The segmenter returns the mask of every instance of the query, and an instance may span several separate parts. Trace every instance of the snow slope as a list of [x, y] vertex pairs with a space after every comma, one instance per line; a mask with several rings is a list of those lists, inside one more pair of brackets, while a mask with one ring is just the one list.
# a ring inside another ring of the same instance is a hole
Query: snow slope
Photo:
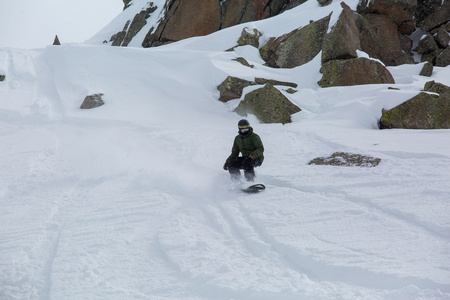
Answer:
[[[449, 206], [450, 130], [377, 130], [377, 121], [383, 108], [391, 108], [417, 94], [429, 78], [419, 76], [422, 64], [389, 68], [396, 80], [396, 85], [373, 85], [322, 89], [318, 87], [320, 58], [293, 70], [265, 68], [255, 48], [238, 47], [235, 52], [222, 52], [237, 40], [242, 28], [238, 26], [215, 34], [153, 49], [121, 48], [90, 45], [52, 46], [36, 50], [0, 49], [0, 72], [7, 76], [0, 89], [0, 299], [450, 299], [450, 237]], [[242, 78], [262, 77], [299, 83], [298, 93], [285, 95], [304, 110], [294, 115], [292, 124], [260, 124], [254, 116], [247, 117], [265, 144], [265, 162], [257, 171], [258, 181], [266, 183], [267, 191], [253, 196], [236, 191], [222, 165], [230, 151], [240, 117], [232, 112], [239, 100], [224, 104], [219, 102], [216, 88], [228, 75], [238, 75]], [[374, 168], [356, 168], [307, 165], [316, 156], [328, 156], [337, 150], [382, 158], [381, 164]], [[106, 105], [92, 110], [79, 110], [85, 95], [103, 92]], [[450, 85], [450, 70], [436, 67], [431, 80]], [[244, 56], [255, 68], [247, 68], [231, 59]]]

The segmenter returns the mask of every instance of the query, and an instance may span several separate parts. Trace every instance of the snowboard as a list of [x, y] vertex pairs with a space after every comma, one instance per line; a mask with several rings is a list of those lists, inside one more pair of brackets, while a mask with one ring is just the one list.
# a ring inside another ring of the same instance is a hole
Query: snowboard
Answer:
[[265, 190], [265, 185], [263, 184], [255, 184], [248, 187], [244, 188], [243, 188], [240, 190], [246, 193], [257, 193], [262, 191]]

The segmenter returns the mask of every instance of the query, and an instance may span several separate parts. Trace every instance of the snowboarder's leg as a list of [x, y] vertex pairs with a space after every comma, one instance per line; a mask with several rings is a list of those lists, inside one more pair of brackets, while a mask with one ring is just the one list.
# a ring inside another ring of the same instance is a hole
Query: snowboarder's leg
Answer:
[[232, 180], [240, 181], [241, 175], [240, 169], [244, 168], [242, 166], [243, 157], [237, 157], [239, 158], [231, 159], [227, 164], [228, 170], [231, 176]]
[[242, 164], [244, 171], [245, 177], [247, 181], [254, 181], [255, 174], [254, 167], [260, 166], [261, 164], [261, 162], [259, 158], [253, 159], [249, 158], [245, 158], [242, 163]]

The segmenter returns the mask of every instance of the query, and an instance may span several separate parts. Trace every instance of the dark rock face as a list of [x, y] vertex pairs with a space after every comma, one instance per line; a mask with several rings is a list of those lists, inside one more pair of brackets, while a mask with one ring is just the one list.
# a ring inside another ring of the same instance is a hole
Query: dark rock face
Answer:
[[81, 106], [79, 107], [82, 109], [90, 109], [98, 107], [104, 105], [104, 101], [102, 99], [103, 94], [101, 93], [97, 94], [95, 94], [86, 96]]
[[[435, 28], [437, 28], [445, 24], [450, 21], [450, 1], [446, 0], [445, 2], [440, 1], [417, 1], [422, 4], [418, 6], [422, 9], [421, 12], [420, 18], [417, 24], [417, 27], [424, 31], [428, 32]], [[430, 2], [432, 4], [427, 7], [426, 3]]]
[[399, 26], [405, 22], [413, 19], [413, 15], [415, 10], [417, 6], [417, 0], [394, 0], [396, 1], [388, 0], [360, 0], [357, 8], [357, 12], [364, 15], [367, 14], [376, 14], [383, 15], [387, 16]]
[[327, 157], [319, 157], [314, 159], [309, 162], [309, 165], [322, 165], [337, 166], [356, 167], [354, 166], [361, 167], [376, 167], [381, 161], [381, 159], [362, 155], [343, 152], [334, 152], [331, 156]]
[[288, 100], [279, 90], [269, 83], [267, 83], [264, 87], [253, 91], [245, 95], [245, 97], [235, 110], [239, 115], [244, 116], [248, 114], [253, 114], [263, 123], [281, 123], [283, 124], [292, 122], [291, 115], [297, 112], [301, 111], [301, 109]]
[[426, 84], [424, 90], [430, 92], [439, 94], [431, 94], [423, 92], [389, 111], [383, 110], [381, 119], [379, 123], [380, 129], [400, 128], [407, 129], [450, 129], [450, 87], [431, 81]]
[[325, 36], [322, 47], [322, 64], [331, 60], [357, 58], [357, 54], [356, 50], [360, 48], [360, 42], [358, 29], [356, 26], [352, 10], [343, 1], [342, 4], [343, 10], [336, 24], [326, 36]]
[[356, 58], [358, 59], [338, 60], [333, 60], [323, 64], [321, 70], [320, 70], [323, 75], [321, 80], [317, 83], [322, 87], [343, 86], [347, 86], [368, 84], [372, 84], [395, 83], [393, 78], [389, 71], [380, 63], [374, 60], [363, 58]]
[[[403, 52], [403, 48], [404, 43], [401, 38], [401, 34], [398, 29], [398, 25], [388, 16], [379, 14], [366, 14], [363, 16], [356, 16], [356, 22], [360, 35], [361, 50], [369, 54], [371, 57], [379, 59], [385, 64], [389, 66], [394, 66], [413, 62], [413, 60], [409, 54]], [[409, 40], [405, 35], [404, 37]]]
[[293, 68], [309, 62], [321, 51], [323, 41], [327, 31], [330, 19], [330, 15], [326, 17], [301, 28], [291, 32], [278, 38], [269, 40], [260, 50], [261, 57], [266, 61], [268, 66], [279, 68]]
[[166, 4], [165, 9], [166, 13], [164, 19], [162, 19], [154, 33], [150, 30], [142, 44], [143, 47], [151, 47], [195, 36], [199, 36], [206, 35], [221, 29], [243, 23], [267, 18], [279, 14], [285, 5], [290, 0], [227, 0], [223, 1], [209, 0], [169, 0]]

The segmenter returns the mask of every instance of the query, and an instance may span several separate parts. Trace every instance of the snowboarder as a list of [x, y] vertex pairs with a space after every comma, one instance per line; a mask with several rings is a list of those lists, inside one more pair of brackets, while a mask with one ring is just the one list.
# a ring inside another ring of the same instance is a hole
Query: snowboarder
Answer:
[[[255, 133], [247, 120], [243, 119], [238, 122], [239, 135], [235, 137], [232, 149], [231, 154], [227, 159], [223, 167], [224, 169], [229, 171], [233, 180], [240, 180], [241, 174], [240, 169], [244, 169], [244, 174], [247, 181], [253, 181], [255, 176], [254, 168], [260, 166], [265, 158], [263, 154], [264, 150], [263, 144], [260, 137]], [[238, 156], [240, 152], [243, 156]]]

